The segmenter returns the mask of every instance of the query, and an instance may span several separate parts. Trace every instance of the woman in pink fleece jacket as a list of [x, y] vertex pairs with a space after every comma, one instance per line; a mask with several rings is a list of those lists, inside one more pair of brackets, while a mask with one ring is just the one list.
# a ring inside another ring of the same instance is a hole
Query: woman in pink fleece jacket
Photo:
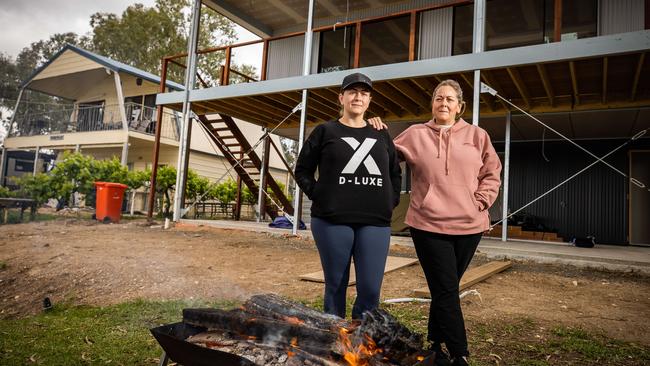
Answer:
[[[431, 301], [428, 325], [428, 338], [432, 343], [432, 350], [436, 351], [436, 365], [449, 364], [449, 357], [441, 350], [441, 344], [445, 342], [453, 365], [466, 365], [469, 354], [465, 327], [459, 299], [459, 282], [475, 252], [483, 232], [489, 229], [490, 221], [488, 209], [497, 197], [500, 184], [501, 163], [485, 130], [464, 121], [460, 116], [465, 107], [462, 90], [455, 80], [444, 80], [435, 88], [432, 99], [432, 109], [433, 119], [425, 123], [411, 126], [394, 139], [395, 146], [401, 159], [405, 160], [411, 169], [412, 181], [410, 203], [405, 221], [410, 227], [412, 238], [431, 293]], [[379, 119], [368, 121], [377, 127], [382, 124]]]

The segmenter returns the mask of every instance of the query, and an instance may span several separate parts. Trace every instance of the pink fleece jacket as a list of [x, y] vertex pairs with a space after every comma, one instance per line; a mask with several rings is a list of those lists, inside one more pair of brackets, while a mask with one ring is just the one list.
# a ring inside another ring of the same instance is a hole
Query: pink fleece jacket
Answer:
[[488, 230], [490, 223], [488, 209], [497, 197], [500, 183], [501, 162], [492, 145], [487, 132], [460, 119], [452, 127], [443, 129], [432, 120], [426, 123], [411, 126], [394, 139], [395, 147], [410, 166], [412, 174], [410, 205], [404, 223], [415, 228], [431, 232], [454, 235], [475, 234]]

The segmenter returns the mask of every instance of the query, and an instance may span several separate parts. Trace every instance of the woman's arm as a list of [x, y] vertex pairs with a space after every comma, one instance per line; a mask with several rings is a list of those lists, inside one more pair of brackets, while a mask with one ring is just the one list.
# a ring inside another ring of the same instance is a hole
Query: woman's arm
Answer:
[[488, 209], [493, 204], [497, 197], [501, 181], [500, 175], [502, 167], [501, 162], [495, 150], [487, 133], [485, 133], [485, 137], [482, 148], [482, 157], [483, 165], [479, 171], [478, 178], [479, 182], [475, 197], [480, 206], [481, 211]]
[[399, 164], [399, 160], [397, 150], [396, 152], [395, 146], [388, 133], [384, 130], [389, 156], [389, 174], [393, 190], [393, 208], [397, 206], [400, 200], [401, 186], [402, 177], [401, 174], [401, 168]]
[[322, 135], [323, 129], [320, 125], [314, 129], [304, 144], [301, 150], [296, 164], [295, 173], [295, 178], [298, 185], [305, 193], [309, 199], [312, 199], [312, 195], [316, 182], [314, 175], [319, 163], [320, 159]]

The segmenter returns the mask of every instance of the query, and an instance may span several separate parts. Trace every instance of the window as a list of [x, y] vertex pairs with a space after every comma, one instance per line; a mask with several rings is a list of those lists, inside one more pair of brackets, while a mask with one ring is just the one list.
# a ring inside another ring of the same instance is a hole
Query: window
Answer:
[[345, 70], [353, 67], [354, 49], [354, 43], [356, 26], [342, 27], [332, 31], [324, 31], [320, 33], [320, 48], [319, 53], [320, 57], [318, 71], [320, 73]]
[[[554, 41], [554, 10], [555, 0], [488, 0], [486, 6], [486, 50], [492, 50], [538, 44]], [[561, 31], [563, 40], [597, 36], [597, 0], [563, 0], [562, 5], [562, 26]], [[473, 27], [473, 4], [454, 7], [453, 55], [472, 53]]]
[[597, 35], [598, 0], [578, 0], [566, 1], [562, 1], [562, 39], [569, 39], [593, 37]]
[[15, 166], [14, 170], [18, 172], [33, 172], [34, 168], [34, 163], [33, 161], [21, 160], [15, 160]]
[[458, 6], [454, 8], [453, 33], [453, 45], [452, 54], [455, 55], [471, 53], [472, 52], [473, 30], [473, 4], [467, 4], [469, 5]]
[[401, 17], [370, 23], [364, 23], [361, 29], [360, 54], [360, 67], [388, 64], [409, 61], [409, 52], [410, 16], [401, 16]]

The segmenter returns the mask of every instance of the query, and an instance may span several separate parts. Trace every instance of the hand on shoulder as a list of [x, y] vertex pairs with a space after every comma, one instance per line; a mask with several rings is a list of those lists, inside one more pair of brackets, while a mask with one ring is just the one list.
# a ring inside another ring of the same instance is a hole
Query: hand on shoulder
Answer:
[[387, 129], [387, 125], [382, 121], [380, 117], [371, 117], [373, 118], [369, 118], [367, 121], [371, 126], [377, 130], [380, 130]]

